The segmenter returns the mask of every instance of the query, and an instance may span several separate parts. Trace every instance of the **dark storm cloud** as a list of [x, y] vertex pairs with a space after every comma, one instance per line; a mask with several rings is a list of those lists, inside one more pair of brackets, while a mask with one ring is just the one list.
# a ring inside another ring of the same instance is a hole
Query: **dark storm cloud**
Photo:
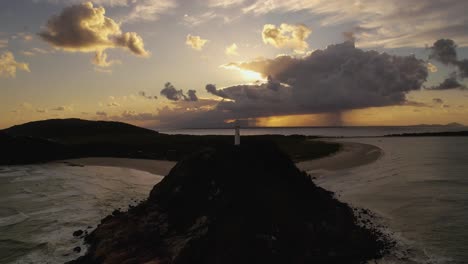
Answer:
[[428, 59], [433, 59], [438, 61], [446, 65], [454, 66], [458, 68], [460, 78], [468, 78], [468, 59], [459, 60], [457, 54], [457, 45], [453, 40], [449, 39], [439, 39], [434, 43], [432, 47], [430, 47], [431, 52]]
[[214, 84], [207, 84], [206, 87], [205, 86], [207, 92], [220, 97], [223, 98], [229, 98], [227, 94], [222, 90], [218, 90]]
[[[426, 79], [428, 74], [425, 62], [412, 56], [394, 56], [384, 53], [379, 53], [375, 51], [365, 51], [355, 48], [352, 42], [346, 42], [341, 44], [333, 45], [324, 50], [318, 50], [304, 58], [296, 58], [288, 56], [282, 56], [274, 59], [240, 63], [231, 63], [230, 65], [246, 70], [252, 70], [288, 86], [285, 90], [290, 92], [286, 95], [275, 95], [269, 92], [270, 98], [264, 96], [260, 98], [267, 98], [271, 102], [271, 97], [286, 96], [286, 98], [277, 98], [284, 102], [290, 102], [295, 112], [314, 113], [320, 113], [389, 105], [400, 105], [406, 102], [406, 93], [415, 90], [419, 90]], [[233, 97], [231, 90], [236, 88], [229, 87], [223, 90], [232, 99], [237, 103], [249, 97], [247, 93], [250, 89], [243, 88], [244, 93], [237, 93]]]
[[189, 101], [198, 101], [198, 98], [196, 94], [196, 90], [189, 90], [188, 89], [187, 94], [186, 100]]
[[430, 59], [433, 59], [438, 61], [446, 65], [453, 64], [457, 63], [457, 54], [456, 50], [457, 46], [453, 40], [449, 39], [439, 39], [434, 43], [432, 47], [430, 47], [431, 53], [429, 56]]
[[175, 101], [183, 100], [184, 101], [189, 101], [193, 102], [198, 101], [198, 98], [195, 90], [188, 90], [188, 95], [185, 95], [182, 89], [176, 89], [174, 85], [173, 85], [169, 82], [165, 83], [165, 87], [161, 90], [160, 94], [167, 98], [168, 100]]
[[329, 113], [334, 119], [335, 124], [341, 124], [341, 113], [348, 110], [372, 107], [402, 105], [421, 107], [428, 105], [408, 101], [405, 96], [409, 91], [420, 90], [428, 75], [426, 62], [418, 59], [413, 56], [394, 56], [374, 51], [365, 51], [357, 49], [350, 41], [342, 44], [332, 45], [324, 50], [318, 50], [306, 57], [302, 58], [287, 56], [281, 56], [274, 59], [255, 60], [251, 62], [232, 63], [225, 66], [260, 72], [268, 81], [264, 83], [237, 85], [218, 90], [215, 85], [211, 84], [206, 85], [206, 90], [210, 93], [226, 100], [214, 102], [210, 106], [187, 112], [184, 107], [169, 108], [161, 109], [159, 115], [162, 123], [174, 126], [222, 126], [226, 120], [241, 119], [252, 120], [258, 117], [265, 117], [281, 115], [306, 114], [318, 114]]
[[443, 82], [436, 86], [428, 88], [431, 90], [440, 90], [459, 89], [465, 89], [466, 87], [457, 80], [455, 76], [451, 75], [453, 76], [446, 78]]

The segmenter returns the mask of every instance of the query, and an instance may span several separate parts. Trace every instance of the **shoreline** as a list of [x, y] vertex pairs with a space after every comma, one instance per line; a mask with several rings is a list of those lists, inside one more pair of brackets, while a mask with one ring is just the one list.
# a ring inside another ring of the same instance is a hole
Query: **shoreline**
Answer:
[[[353, 168], [369, 164], [379, 159], [384, 151], [376, 146], [361, 143], [351, 142], [338, 142], [342, 146], [340, 150], [332, 155], [316, 159], [299, 162], [295, 164], [300, 170], [305, 171], [322, 170], [333, 171]], [[73, 166], [94, 166], [117, 167], [134, 169], [147, 172], [158, 175], [166, 176], [177, 162], [161, 160], [140, 159], [122, 158], [98, 157], [89, 157], [87, 158], [70, 159], [53, 162], [56, 163], [64, 163]]]
[[296, 163], [296, 166], [300, 169], [307, 172], [310, 171], [318, 170], [335, 171], [353, 168], [366, 165], [377, 161], [383, 154], [383, 150], [376, 146], [368, 144], [352, 142], [341, 142], [337, 141], [342, 147], [339, 151], [329, 156], [313, 160], [310, 160]]

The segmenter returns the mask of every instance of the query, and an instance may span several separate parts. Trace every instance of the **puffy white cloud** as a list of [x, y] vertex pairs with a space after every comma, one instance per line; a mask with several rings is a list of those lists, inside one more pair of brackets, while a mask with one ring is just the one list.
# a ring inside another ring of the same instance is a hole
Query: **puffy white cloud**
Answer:
[[238, 49], [238, 47], [236, 43], [234, 43], [230, 45], [225, 48], [225, 54], [228, 55], [235, 55], [235, 56], [239, 55], [237, 51]]
[[262, 33], [263, 42], [271, 45], [277, 48], [286, 48], [293, 49], [299, 51], [304, 51], [308, 49], [308, 44], [306, 40], [312, 32], [307, 26], [300, 24], [296, 25], [292, 25], [283, 23], [278, 27], [274, 26], [276, 25], [268, 24], [264, 25]]
[[136, 32], [127, 32], [123, 33], [120, 28], [120, 25], [110, 18], [105, 16], [105, 9], [102, 7], [94, 7], [91, 2], [79, 4], [67, 7], [58, 15], [51, 17], [46, 25], [46, 29], [38, 34], [41, 38], [57, 48], [73, 52], [99, 52], [102, 60], [103, 51], [110, 48], [124, 48], [138, 56], [146, 57], [149, 56], [149, 52], [145, 50], [143, 39]]
[[23, 71], [30, 72], [29, 65], [30, 64], [25, 63], [17, 62], [13, 54], [13, 53], [7, 51], [7, 52], [2, 53], [0, 56], [0, 77], [13, 78], [15, 78], [17, 70], [21, 70]]
[[194, 49], [199, 51], [202, 50], [205, 45], [208, 41], [209, 40], [203, 39], [199, 36], [193, 36], [189, 34], [188, 34], [186, 38], [186, 45], [187, 45]]

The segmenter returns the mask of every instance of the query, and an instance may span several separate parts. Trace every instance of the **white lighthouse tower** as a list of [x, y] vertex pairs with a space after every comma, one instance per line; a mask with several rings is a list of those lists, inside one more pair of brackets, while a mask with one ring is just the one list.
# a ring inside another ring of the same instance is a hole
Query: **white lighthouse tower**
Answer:
[[236, 120], [235, 123], [235, 140], [234, 144], [237, 146], [238, 145], [240, 145], [240, 124], [239, 120]]

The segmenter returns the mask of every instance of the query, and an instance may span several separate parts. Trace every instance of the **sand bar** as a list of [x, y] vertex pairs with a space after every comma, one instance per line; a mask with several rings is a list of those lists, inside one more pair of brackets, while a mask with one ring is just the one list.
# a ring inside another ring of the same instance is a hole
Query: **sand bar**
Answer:
[[[336, 171], [337, 170], [347, 169], [371, 163], [377, 160], [382, 155], [383, 151], [379, 148], [375, 146], [366, 144], [349, 142], [338, 142], [342, 144], [342, 149], [338, 152], [332, 155], [323, 158], [296, 163], [296, 166], [300, 169], [305, 171], [320, 170]], [[116, 158], [95, 157], [88, 158], [72, 159], [61, 161], [72, 165], [95, 166], [100, 166], [121, 167], [134, 169], [144, 171], [163, 176], [167, 175], [171, 169], [175, 166], [176, 162], [170, 161], [142, 159]]]

